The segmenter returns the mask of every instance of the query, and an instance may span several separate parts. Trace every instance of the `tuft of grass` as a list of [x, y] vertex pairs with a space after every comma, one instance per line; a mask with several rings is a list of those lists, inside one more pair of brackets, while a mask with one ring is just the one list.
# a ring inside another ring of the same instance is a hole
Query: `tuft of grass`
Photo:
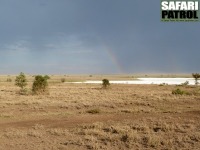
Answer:
[[65, 78], [61, 78], [61, 82], [63, 83], [67, 80]]
[[85, 112], [92, 114], [96, 114], [100, 113], [100, 109], [92, 109]]
[[186, 81], [180, 85], [185, 86], [189, 85], [189, 81]]
[[169, 84], [166, 83], [161, 83], [163, 84], [159, 84], [159, 86], [164, 86]]
[[19, 91], [20, 96], [21, 95], [29, 95], [30, 93], [30, 91], [26, 88], [22, 89]]
[[181, 90], [178, 88], [176, 90], [172, 90], [172, 94], [177, 95], [179, 95], [188, 94], [188, 92]]

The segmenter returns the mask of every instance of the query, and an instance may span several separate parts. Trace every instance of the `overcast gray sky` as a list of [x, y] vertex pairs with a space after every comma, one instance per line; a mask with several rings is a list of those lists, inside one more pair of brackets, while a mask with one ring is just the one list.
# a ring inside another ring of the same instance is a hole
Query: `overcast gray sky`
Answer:
[[142, 1], [140, 0], [14, 0], [0, 0], [0, 74], [16, 74], [20, 72], [35, 74], [91, 74], [134, 73], [188, 73], [200, 71], [200, 42], [199, 38], [200, 32], [200, 22], [165, 23], [160, 21], [160, 0], [155, 0], [151, 1], [147, 0]]

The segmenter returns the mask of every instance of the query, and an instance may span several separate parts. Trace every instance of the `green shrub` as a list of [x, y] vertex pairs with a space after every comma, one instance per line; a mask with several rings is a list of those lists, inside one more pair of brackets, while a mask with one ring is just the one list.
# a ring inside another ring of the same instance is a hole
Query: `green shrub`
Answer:
[[61, 82], [63, 83], [67, 80], [65, 78], [61, 78]]
[[110, 84], [108, 79], [104, 79], [103, 78], [102, 83], [103, 88], [107, 88]]
[[21, 88], [20, 91], [22, 95], [24, 90], [24, 89], [27, 84], [27, 80], [25, 74], [21, 72], [16, 78], [15, 81], [15, 85]]
[[32, 92], [35, 94], [40, 94], [44, 93], [48, 91], [48, 84], [47, 80], [48, 80], [47, 76], [44, 76], [39, 75], [35, 76], [35, 79], [32, 86]]
[[185, 92], [181, 90], [179, 88], [175, 90], [172, 90], [172, 94], [177, 95], [181, 95], [185, 94]]

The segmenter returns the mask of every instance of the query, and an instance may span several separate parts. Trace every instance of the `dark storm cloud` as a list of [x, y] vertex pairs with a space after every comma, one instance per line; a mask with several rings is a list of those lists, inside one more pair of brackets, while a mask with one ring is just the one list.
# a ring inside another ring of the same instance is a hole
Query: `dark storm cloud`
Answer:
[[[1, 0], [0, 5], [0, 73], [16, 73], [20, 71], [24, 71], [32, 73], [119, 73], [122, 71], [125, 73], [150, 72], [190, 72], [199, 71], [199, 65], [198, 65], [200, 53], [199, 48], [198, 37], [200, 33], [199, 23], [168, 23], [160, 22], [160, 1], [157, 0], [152, 2], [149, 1], [131, 0], [61, 0], [57, 1], [53, 0], [20, 0], [16, 1], [8, 0]], [[112, 52], [112, 56], [108, 54], [108, 49]], [[118, 69], [120, 64], [122, 70]]]

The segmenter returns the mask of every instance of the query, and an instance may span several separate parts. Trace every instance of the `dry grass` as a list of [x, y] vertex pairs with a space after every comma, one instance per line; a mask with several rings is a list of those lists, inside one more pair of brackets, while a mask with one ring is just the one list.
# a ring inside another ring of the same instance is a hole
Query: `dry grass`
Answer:
[[[100, 84], [81, 84], [61, 83], [61, 78], [68, 80], [85, 80], [89, 78], [96, 79], [106, 78], [104, 76], [91, 76], [65, 76], [50, 76], [49, 95], [22, 95], [18, 94], [19, 89], [14, 84], [14, 76], [9, 76], [13, 82], [6, 82], [7, 76], [0, 76], [0, 138], [1, 142], [0, 149], [10, 150], [21, 149], [105, 149], [194, 149], [198, 149], [200, 145], [200, 88], [193, 86], [172, 86], [166, 85], [162, 86], [156, 85], [113, 85], [107, 90], [102, 89]], [[191, 94], [175, 95], [171, 94], [173, 90], [178, 88]], [[28, 76], [29, 84], [27, 88], [31, 88], [33, 76]], [[112, 76], [113, 79], [118, 78], [122, 79], [122, 77], [116, 76]], [[130, 76], [124, 76], [126, 79]]]

